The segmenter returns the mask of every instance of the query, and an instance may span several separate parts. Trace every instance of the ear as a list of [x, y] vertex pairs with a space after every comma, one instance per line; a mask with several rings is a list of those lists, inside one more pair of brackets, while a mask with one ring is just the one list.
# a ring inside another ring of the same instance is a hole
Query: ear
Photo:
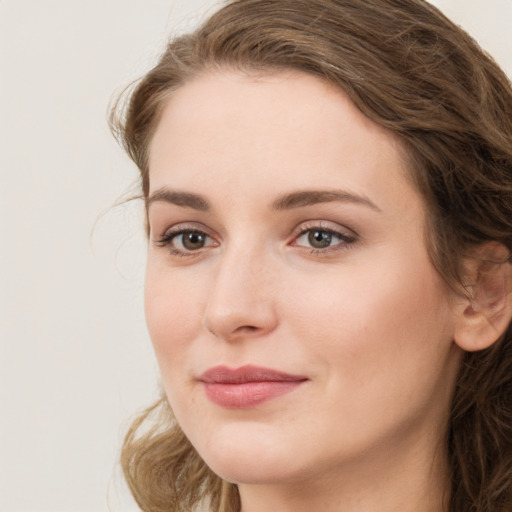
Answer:
[[490, 241], [477, 249], [465, 262], [467, 284], [465, 286], [468, 293], [465, 299], [461, 299], [458, 309], [454, 335], [455, 342], [463, 349], [467, 351], [478, 351], [489, 347], [500, 338], [510, 324], [512, 316], [512, 269], [510, 253], [504, 245]]

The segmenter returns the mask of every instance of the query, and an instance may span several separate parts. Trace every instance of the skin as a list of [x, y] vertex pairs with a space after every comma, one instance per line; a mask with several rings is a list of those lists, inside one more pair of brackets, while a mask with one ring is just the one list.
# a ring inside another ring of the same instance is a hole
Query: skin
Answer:
[[[239, 484], [243, 512], [279, 511], [440, 512], [446, 499], [447, 469], [444, 441], [449, 403], [462, 352], [453, 341], [460, 307], [429, 261], [424, 235], [426, 207], [408, 177], [401, 147], [394, 136], [363, 116], [342, 93], [312, 76], [292, 72], [255, 76], [226, 70], [200, 75], [175, 92], [164, 110], [149, 150], [150, 188], [148, 212], [150, 231], [145, 297], [147, 322], [170, 404], [183, 430], [208, 465], [223, 478]], [[249, 409], [228, 409], [210, 402], [198, 377], [214, 365], [236, 368], [247, 363], [305, 376], [308, 380], [294, 391]], [[315, 199], [287, 205], [281, 199], [292, 192], [319, 191], [344, 191], [336, 200]], [[317, 230], [330, 237], [326, 248], [312, 248], [309, 234]], [[186, 230], [201, 231], [203, 237], [197, 245], [186, 246]], [[202, 196], [203, 203], [176, 192]]]

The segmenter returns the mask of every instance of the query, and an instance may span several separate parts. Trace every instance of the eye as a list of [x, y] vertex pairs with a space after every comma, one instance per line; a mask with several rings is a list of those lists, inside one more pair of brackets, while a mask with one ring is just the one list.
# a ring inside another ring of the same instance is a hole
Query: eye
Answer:
[[333, 234], [324, 230], [310, 230], [307, 234], [307, 242], [314, 248], [318, 249], [322, 249], [328, 247], [332, 244], [333, 238]]
[[154, 243], [161, 247], [168, 247], [171, 253], [175, 255], [188, 255], [210, 246], [216, 245], [214, 240], [204, 232], [197, 229], [177, 228], [175, 229], [170, 229], [159, 239]]
[[201, 249], [207, 245], [209, 238], [206, 234], [198, 231], [185, 231], [174, 235], [171, 239], [172, 243], [176, 248], [185, 250], [190, 251]]
[[344, 233], [328, 228], [317, 226], [312, 228], [303, 229], [294, 241], [293, 245], [309, 248], [314, 252], [320, 251], [327, 252], [329, 249], [334, 250], [345, 248], [354, 242], [356, 238], [354, 235]]

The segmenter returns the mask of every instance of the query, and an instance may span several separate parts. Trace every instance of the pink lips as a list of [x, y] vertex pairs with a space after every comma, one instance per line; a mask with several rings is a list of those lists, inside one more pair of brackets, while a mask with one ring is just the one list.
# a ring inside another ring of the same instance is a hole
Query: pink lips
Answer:
[[308, 379], [304, 376], [292, 375], [266, 368], [247, 365], [234, 370], [224, 366], [218, 366], [210, 369], [200, 376], [198, 380], [203, 383], [207, 397], [214, 403], [223, 407], [232, 409], [247, 408], [258, 405], [294, 390]]

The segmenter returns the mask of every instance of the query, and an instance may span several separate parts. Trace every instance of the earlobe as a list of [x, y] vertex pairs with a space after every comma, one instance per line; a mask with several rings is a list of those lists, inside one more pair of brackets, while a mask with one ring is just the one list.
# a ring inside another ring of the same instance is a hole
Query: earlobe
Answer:
[[465, 300], [460, 303], [454, 336], [455, 342], [463, 349], [467, 351], [476, 351], [485, 349], [489, 347], [500, 338], [510, 324], [512, 316], [512, 267], [510, 257], [510, 253], [506, 247], [497, 243], [487, 243], [481, 247], [466, 261], [467, 279], [469, 283], [466, 287], [468, 294]]

